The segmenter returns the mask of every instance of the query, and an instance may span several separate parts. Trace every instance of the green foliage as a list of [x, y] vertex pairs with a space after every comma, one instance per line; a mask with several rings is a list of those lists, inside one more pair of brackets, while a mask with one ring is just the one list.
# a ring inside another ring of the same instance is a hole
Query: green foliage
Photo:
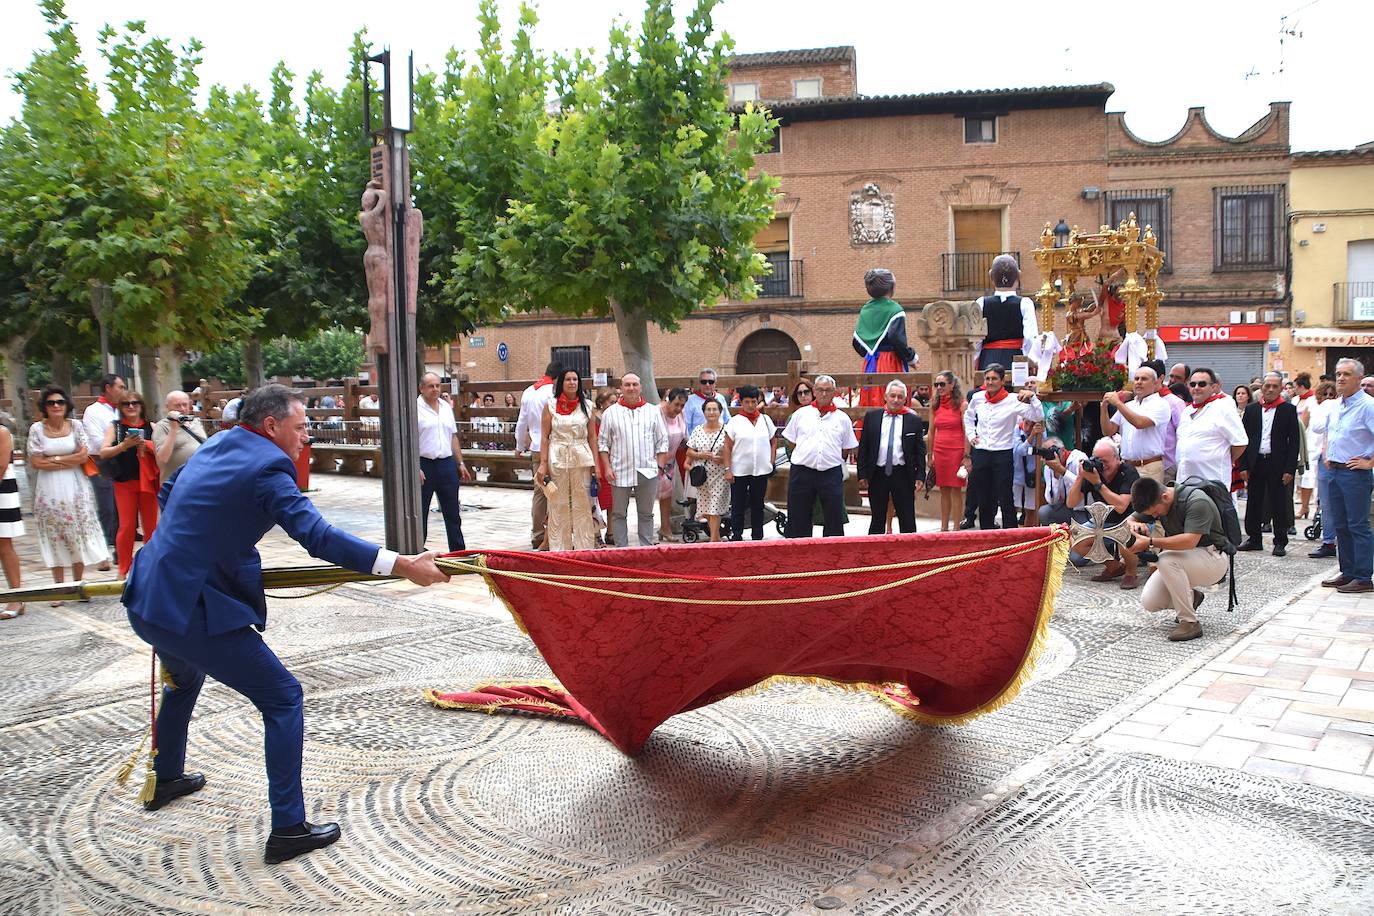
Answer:
[[[270, 378], [281, 375], [322, 380], [356, 376], [365, 359], [363, 336], [359, 331], [334, 328], [315, 333], [301, 340], [281, 336], [263, 344], [263, 361], [265, 374]], [[246, 381], [240, 346], [236, 344], [225, 344], [206, 352], [199, 358], [186, 364], [184, 371], [189, 378], [218, 378], [230, 386], [239, 387]]]

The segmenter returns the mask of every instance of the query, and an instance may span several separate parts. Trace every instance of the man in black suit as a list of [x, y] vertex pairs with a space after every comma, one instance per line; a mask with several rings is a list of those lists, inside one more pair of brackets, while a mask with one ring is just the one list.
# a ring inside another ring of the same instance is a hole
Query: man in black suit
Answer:
[[882, 534], [885, 529], [889, 501], [893, 507], [902, 533], [915, 532], [915, 492], [924, 486], [925, 470], [925, 422], [906, 406], [908, 394], [904, 383], [894, 380], [888, 384], [885, 394], [886, 407], [868, 411], [865, 415], [857, 451], [858, 475], [861, 487], [867, 482], [871, 509], [870, 534]]
[[1266, 522], [1271, 522], [1274, 539], [1273, 556], [1284, 556], [1293, 514], [1293, 483], [1297, 468], [1302, 431], [1295, 407], [1282, 399], [1283, 380], [1278, 373], [1269, 373], [1263, 379], [1260, 401], [1247, 406], [1242, 421], [1249, 441], [1240, 461], [1241, 478], [1247, 482], [1246, 541], [1237, 549], [1255, 551], [1263, 549], [1261, 527]]

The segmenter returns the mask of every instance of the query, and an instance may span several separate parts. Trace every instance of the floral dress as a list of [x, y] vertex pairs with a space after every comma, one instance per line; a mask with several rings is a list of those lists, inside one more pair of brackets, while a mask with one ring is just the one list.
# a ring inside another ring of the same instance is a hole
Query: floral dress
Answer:
[[[50, 568], [99, 563], [110, 559], [97, 512], [93, 489], [82, 468], [78, 466], [54, 470], [32, 469], [35, 528], [44, 565]], [[53, 457], [73, 454], [89, 445], [80, 424], [71, 421], [66, 435], [49, 436], [40, 420], [30, 428], [27, 443], [27, 455]]]
[[[705, 482], [697, 488], [697, 510], [699, 514], [725, 516], [729, 511], [729, 485], [725, 480], [726, 466], [700, 460], [694, 464], [706, 467], [707, 475]], [[723, 455], [726, 438], [723, 426], [712, 433], [708, 432], [704, 425], [694, 430], [687, 443], [687, 447], [697, 452], [710, 453], [718, 456]]]

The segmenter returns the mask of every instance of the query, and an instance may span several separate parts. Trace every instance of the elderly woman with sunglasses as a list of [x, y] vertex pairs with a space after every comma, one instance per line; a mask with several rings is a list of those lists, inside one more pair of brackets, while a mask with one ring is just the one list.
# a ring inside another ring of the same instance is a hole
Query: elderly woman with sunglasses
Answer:
[[64, 567], [71, 566], [74, 581], [83, 579], [85, 565], [107, 561], [108, 553], [96, 508], [94, 493], [85, 470], [90, 447], [81, 424], [74, 422], [72, 401], [63, 388], [50, 384], [41, 393], [38, 405], [42, 419], [31, 426], [27, 441], [27, 458], [33, 477], [34, 520], [41, 556], [57, 584], [64, 582]]
[[119, 415], [106, 431], [99, 456], [109, 470], [113, 480], [119, 525], [116, 541], [116, 550], [119, 576], [124, 579], [132, 563], [135, 535], [140, 518], [145, 544], [153, 536], [158, 517], [157, 493], [160, 485], [160, 476], [152, 434], [152, 425], [147, 421], [143, 401], [138, 393], [129, 390], [119, 404]]

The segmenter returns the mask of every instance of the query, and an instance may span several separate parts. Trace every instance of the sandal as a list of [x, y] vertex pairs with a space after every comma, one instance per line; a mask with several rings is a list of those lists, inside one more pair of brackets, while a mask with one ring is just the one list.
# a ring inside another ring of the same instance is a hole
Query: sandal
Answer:
[[26, 605], [20, 601], [7, 606], [3, 611], [0, 611], [0, 620], [8, 620], [23, 616], [26, 612]]

